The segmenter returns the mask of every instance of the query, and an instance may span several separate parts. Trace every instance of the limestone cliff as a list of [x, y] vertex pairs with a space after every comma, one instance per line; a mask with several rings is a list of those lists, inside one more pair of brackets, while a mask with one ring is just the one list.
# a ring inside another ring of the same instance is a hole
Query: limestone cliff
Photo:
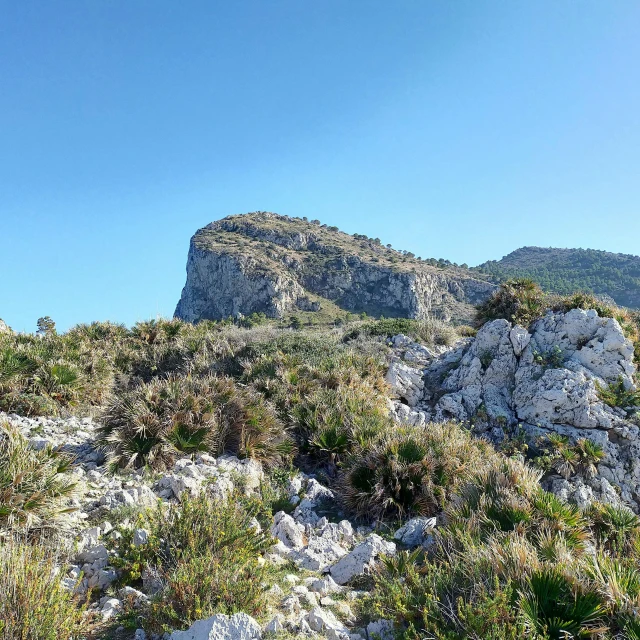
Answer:
[[431, 315], [468, 321], [472, 314], [472, 306], [486, 298], [495, 286], [471, 274], [467, 269], [438, 267], [358, 234], [351, 236], [332, 227], [272, 213], [259, 212], [225, 218], [200, 229], [191, 240], [187, 265], [187, 280], [175, 313], [177, 317], [193, 322], [203, 319], [216, 319], [262, 311], [270, 317], [282, 317], [297, 310], [310, 311], [320, 310], [324, 303], [334, 304], [345, 310], [379, 316], [421, 318]]

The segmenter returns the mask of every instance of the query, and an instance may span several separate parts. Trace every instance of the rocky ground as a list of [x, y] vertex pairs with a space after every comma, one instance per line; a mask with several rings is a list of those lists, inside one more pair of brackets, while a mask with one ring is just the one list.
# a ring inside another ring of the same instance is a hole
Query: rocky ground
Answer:
[[[218, 615], [197, 623], [188, 631], [177, 631], [170, 635], [171, 640], [198, 640], [206, 638], [260, 638], [262, 634], [304, 634], [329, 638], [358, 640], [378, 635], [383, 638], [389, 626], [383, 621], [371, 623], [365, 629], [353, 628], [354, 616], [351, 605], [362, 595], [346, 585], [354, 578], [368, 573], [380, 555], [394, 555], [397, 546], [366, 527], [355, 528], [348, 520], [335, 521], [339, 510], [333, 493], [312, 477], [299, 473], [290, 479], [287, 491], [292, 510], [290, 514], [281, 511], [275, 514], [271, 531], [275, 542], [264, 560], [277, 565], [292, 563], [296, 570], [286, 575], [283, 584], [272, 588], [274, 605], [272, 615], [262, 626], [246, 614]], [[249, 494], [258, 490], [265, 477], [259, 463], [227, 456], [216, 458], [203, 454], [197, 457], [178, 460], [170, 471], [153, 477], [142, 471], [112, 474], [106, 469], [104, 455], [93, 446], [96, 424], [90, 419], [29, 418], [3, 414], [0, 418], [18, 427], [34, 447], [58, 446], [73, 455], [77, 463], [73, 470], [82, 484], [82, 497], [76, 500], [71, 533], [75, 544], [74, 563], [65, 569], [64, 583], [83, 594], [91, 590], [94, 601], [90, 609], [107, 621], [119, 613], [125, 600], [143, 603], [154, 591], [153, 576], [143, 576], [143, 590], [124, 587], [114, 592], [112, 586], [118, 577], [109, 548], [109, 538], [119, 534], [112, 513], [122, 507], [151, 507], [159, 501], [178, 502], [181, 496], [207, 491], [220, 498], [228, 497], [238, 485]], [[435, 518], [414, 518], [395, 533], [399, 544], [406, 549], [428, 543], [429, 532], [435, 525]], [[133, 545], [145, 545], [148, 533], [143, 529], [134, 529]], [[148, 638], [144, 629], [137, 629], [133, 637], [137, 640]]]
[[[633, 389], [633, 349], [615, 320], [577, 309], [564, 314], [550, 313], [527, 329], [500, 319], [486, 324], [474, 338], [467, 338], [450, 347], [428, 348], [400, 334], [391, 339], [392, 357], [387, 376], [393, 395], [388, 404], [398, 423], [420, 424], [453, 419], [472, 425], [477, 434], [499, 443], [521, 431], [533, 446], [537, 437], [555, 431], [573, 439], [586, 438], [603, 446], [604, 456], [595, 474], [574, 474], [570, 479], [551, 473], [545, 477], [546, 488], [583, 507], [593, 499], [630, 505], [636, 512], [640, 509], [640, 431], [637, 418], [624, 408], [607, 406], [602, 400], [598, 388], [617, 381]], [[197, 622], [188, 630], [165, 635], [172, 640], [201, 640], [207, 638], [259, 638], [267, 634], [287, 636], [314, 635], [334, 639], [390, 638], [390, 625], [382, 619], [360, 629], [355, 622], [354, 607], [362, 593], [350, 586], [356, 578], [369, 572], [381, 555], [393, 555], [397, 548], [427, 547], [438, 518], [414, 518], [393, 534], [355, 525], [342, 517], [335, 495], [314, 477], [299, 472], [288, 480], [287, 493], [290, 508], [275, 514], [270, 530], [275, 541], [263, 561], [294, 568], [272, 591], [274, 605], [268, 618], [259, 622], [245, 614], [219, 615]], [[119, 535], [113, 515], [125, 507], [151, 506], [160, 501], [177, 503], [186, 494], [195, 495], [205, 490], [222, 499], [238, 489], [249, 494], [258, 490], [265, 477], [259, 462], [224, 456], [217, 459], [205, 454], [178, 460], [168, 472], [152, 475], [145, 471], [109, 473], [102, 453], [94, 446], [96, 424], [89, 418], [29, 418], [0, 414], [0, 418], [16, 425], [36, 449], [52, 444], [71, 453], [78, 463], [72, 468], [82, 485], [81, 497], [76, 500], [71, 533], [75, 546], [73, 565], [64, 568], [67, 587], [93, 595], [92, 610], [107, 622], [121, 610], [125, 600], [143, 602], [154, 593], [153, 575], [143, 576], [143, 588], [113, 588], [118, 576], [110, 550], [110, 537]], [[145, 545], [149, 533], [143, 529], [133, 530], [133, 545]], [[140, 628], [126, 638], [144, 639], [148, 634]]]
[[401, 335], [393, 338], [396, 356], [386, 377], [396, 392], [390, 407], [399, 420], [415, 424], [452, 419], [473, 425], [474, 432], [497, 443], [515, 435], [522, 435], [534, 448], [541, 437], [553, 433], [566, 435], [571, 443], [585, 438], [601, 446], [605, 453], [595, 475], [577, 474], [569, 480], [558, 475], [545, 478], [545, 488], [583, 507], [594, 499], [610, 503], [622, 502], [640, 511], [640, 419], [634, 408], [606, 405], [599, 390], [620, 383], [626, 390], [634, 390], [634, 348], [615, 319], [599, 317], [595, 310], [574, 309], [565, 314], [550, 312], [527, 329], [501, 319], [484, 324], [475, 338], [463, 340], [452, 349], [437, 354]]

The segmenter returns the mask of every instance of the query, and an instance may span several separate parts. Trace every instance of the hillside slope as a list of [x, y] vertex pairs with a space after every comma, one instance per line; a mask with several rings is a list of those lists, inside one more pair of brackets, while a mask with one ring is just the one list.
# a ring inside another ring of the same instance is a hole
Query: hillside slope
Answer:
[[529, 277], [539, 283], [545, 290], [562, 294], [572, 293], [579, 290], [590, 291], [596, 294], [610, 296], [617, 304], [632, 308], [640, 308], [640, 257], [588, 249], [568, 249], [529, 247], [523, 247], [511, 253], [498, 261], [488, 261], [475, 268], [477, 272], [489, 275], [499, 280], [517, 277]]
[[363, 235], [350, 235], [320, 223], [265, 212], [229, 216], [200, 229], [191, 240], [187, 265], [187, 280], [175, 313], [176, 317], [193, 322], [203, 319], [218, 319], [256, 312], [279, 318], [297, 311], [321, 311], [327, 307], [377, 316], [423, 318], [431, 315], [465, 321], [472, 317], [472, 305], [484, 300], [495, 287], [466, 269], [433, 265], [408, 253], [395, 250]]

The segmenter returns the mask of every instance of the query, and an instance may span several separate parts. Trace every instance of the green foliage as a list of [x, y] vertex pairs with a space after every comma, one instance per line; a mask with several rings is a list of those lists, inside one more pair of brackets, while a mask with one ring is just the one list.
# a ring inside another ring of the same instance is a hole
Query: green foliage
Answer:
[[606, 404], [612, 407], [619, 407], [629, 412], [640, 406], [640, 391], [630, 388], [626, 388], [623, 378], [619, 377], [617, 381], [604, 386], [604, 387], [596, 382], [596, 386], [599, 398]]
[[290, 319], [289, 325], [292, 329], [296, 330], [300, 330], [301, 329], [303, 325], [302, 321], [299, 316], [295, 315], [292, 315]]
[[598, 595], [592, 592], [573, 589], [567, 578], [557, 570], [547, 569], [533, 573], [527, 580], [520, 596], [520, 611], [527, 627], [541, 637], [553, 640], [563, 640], [568, 637], [573, 638], [590, 638], [596, 633], [607, 629], [601, 625], [604, 608]]
[[46, 547], [12, 540], [0, 546], [0, 640], [73, 640], [83, 636], [88, 631], [83, 609], [71, 592], [62, 586], [57, 570], [58, 560]]
[[275, 404], [282, 420], [296, 437], [299, 450], [313, 464], [328, 464], [332, 473], [347, 451], [362, 446], [391, 426], [385, 399], [384, 364], [377, 356], [367, 354], [365, 345], [359, 342], [357, 351], [351, 343], [345, 344], [337, 340], [295, 334], [280, 337], [269, 343], [252, 344], [237, 356], [244, 362], [242, 381], [254, 387]]
[[247, 388], [239, 387], [231, 378], [210, 376], [183, 376], [172, 375], [137, 386], [128, 392], [113, 397], [103, 413], [99, 433], [99, 442], [106, 449], [112, 466], [138, 468], [145, 465], [162, 468], [172, 463], [177, 455], [206, 451], [215, 455], [231, 453], [242, 458], [252, 457], [268, 465], [277, 463], [290, 452], [289, 440], [284, 428], [272, 409], [260, 395]]
[[587, 516], [592, 530], [600, 546], [608, 552], [621, 556], [631, 556], [634, 551], [633, 547], [634, 541], [640, 539], [640, 518], [627, 507], [623, 506], [596, 503], [590, 507]]
[[603, 300], [588, 292], [578, 291], [578, 292], [559, 298], [549, 298], [554, 301], [553, 310], [565, 313], [573, 309], [579, 309], [586, 310], [593, 309], [597, 311], [600, 317], [616, 317], [616, 307], [603, 301]]
[[545, 295], [540, 287], [530, 279], [522, 278], [505, 281], [484, 303], [477, 306], [477, 320], [479, 324], [496, 319], [504, 319], [526, 326], [530, 325], [533, 321], [543, 315], [546, 305]]
[[428, 345], [452, 345], [460, 335], [453, 326], [440, 320], [432, 319], [422, 321], [405, 318], [389, 318], [366, 322], [352, 329], [345, 334], [344, 340], [348, 341], [361, 336], [390, 338], [395, 335], [404, 334], [409, 336]]
[[219, 613], [230, 614], [241, 611], [256, 616], [266, 611], [266, 591], [274, 578], [274, 569], [261, 562], [261, 555], [272, 544], [269, 536], [256, 531], [252, 523], [253, 514], [246, 511], [238, 501], [221, 502], [203, 494], [196, 498], [185, 497], [180, 506], [159, 506], [153, 511], [141, 514], [136, 525], [145, 527], [149, 532], [148, 543], [140, 547], [133, 546], [131, 528], [122, 528], [122, 537], [114, 541], [118, 567], [129, 581], [136, 581], [145, 572], [155, 576], [164, 587], [142, 612], [145, 628], [159, 632], [189, 627], [194, 621]]
[[[493, 638], [500, 640], [520, 638], [617, 637], [633, 620], [639, 602], [640, 576], [637, 570], [638, 551], [638, 516], [615, 507], [596, 505], [586, 514], [541, 489], [538, 482], [540, 474], [517, 460], [491, 455], [485, 469], [469, 477], [449, 500], [441, 526], [434, 533], [435, 541], [427, 552], [401, 552], [397, 557], [384, 560], [374, 576], [374, 586], [361, 607], [371, 619], [382, 617], [396, 621], [397, 637], [415, 640], [426, 637], [450, 640], [462, 638]], [[616, 539], [617, 526], [624, 532]], [[591, 519], [597, 524], [590, 530]]]
[[53, 531], [59, 529], [63, 522], [63, 516], [73, 510], [69, 505], [69, 500], [76, 496], [76, 484], [66, 472], [70, 465], [70, 459], [59, 452], [49, 447], [37, 451], [32, 448], [27, 440], [14, 427], [0, 423], [0, 534], [8, 532], [18, 532], [31, 535], [42, 532], [47, 529]]
[[594, 476], [597, 472], [597, 465], [604, 456], [604, 451], [601, 445], [586, 438], [582, 438], [571, 444], [568, 437], [555, 433], [551, 433], [538, 443], [540, 454], [535, 460], [536, 464], [545, 471], [553, 470], [567, 479], [577, 473], [581, 473], [588, 476]]
[[640, 307], [640, 258], [636, 256], [611, 253], [588, 249], [550, 249], [534, 247], [523, 247], [499, 261], [491, 261], [476, 267], [480, 272], [488, 274], [499, 280], [505, 280], [513, 278], [529, 278], [539, 283], [545, 291], [563, 295], [584, 291], [612, 297], [620, 305], [635, 308]]
[[533, 351], [533, 359], [535, 363], [541, 366], [545, 369], [551, 369], [562, 368], [564, 361], [564, 355], [561, 349], [556, 344], [553, 348], [545, 352]]
[[48, 316], [38, 318], [37, 323], [37, 333], [40, 335], [51, 335], [56, 333], [55, 322]]
[[457, 489], [467, 482], [472, 475], [482, 469], [491, 458], [487, 444], [475, 439], [457, 424], [430, 424], [428, 428], [397, 427], [377, 440], [357, 451], [347, 459], [340, 481], [341, 495], [348, 508], [360, 518], [407, 517], [414, 515], [433, 515], [444, 507]]

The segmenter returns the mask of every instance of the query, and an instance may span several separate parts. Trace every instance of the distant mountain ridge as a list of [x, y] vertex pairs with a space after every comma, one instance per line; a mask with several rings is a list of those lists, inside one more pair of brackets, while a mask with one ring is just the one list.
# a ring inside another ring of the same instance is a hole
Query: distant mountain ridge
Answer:
[[640, 308], [640, 256], [622, 254], [590, 249], [567, 249], [526, 246], [516, 250], [497, 261], [488, 261], [472, 269], [479, 273], [488, 275], [497, 281], [518, 277], [528, 277], [539, 283], [545, 290], [561, 294], [566, 294], [581, 290], [611, 297], [617, 304], [631, 308]]
[[187, 264], [187, 280], [175, 313], [178, 318], [193, 322], [203, 319], [218, 319], [261, 312], [270, 317], [282, 318], [291, 313], [346, 312], [364, 313], [375, 316], [421, 318], [432, 316], [469, 322], [474, 314], [473, 305], [483, 301], [496, 288], [486, 277], [444, 261], [422, 260], [409, 252], [396, 250], [380, 241], [361, 234], [351, 235], [319, 222], [264, 212], [228, 216], [197, 231], [191, 240]]

